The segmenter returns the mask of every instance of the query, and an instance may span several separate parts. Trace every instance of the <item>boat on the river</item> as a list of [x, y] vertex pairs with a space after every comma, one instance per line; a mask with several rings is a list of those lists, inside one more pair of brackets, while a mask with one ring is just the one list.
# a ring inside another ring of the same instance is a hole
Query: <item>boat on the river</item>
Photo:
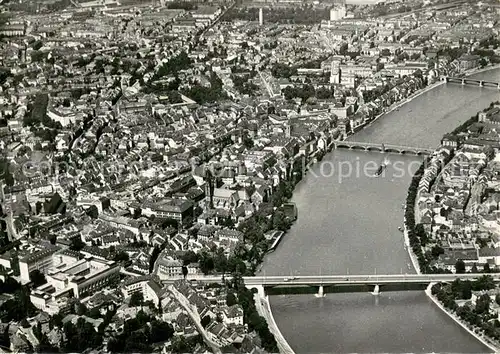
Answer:
[[403, 229], [400, 225], [398, 228], [399, 231], [403, 232]]
[[381, 164], [378, 168], [376, 172], [375, 171], [375, 176], [377, 177], [381, 175], [386, 166], [383, 164]]
[[374, 175], [374, 177], [377, 177], [381, 175], [385, 168], [389, 165], [389, 161], [388, 159], [384, 159], [384, 160], [379, 166], [377, 170]]

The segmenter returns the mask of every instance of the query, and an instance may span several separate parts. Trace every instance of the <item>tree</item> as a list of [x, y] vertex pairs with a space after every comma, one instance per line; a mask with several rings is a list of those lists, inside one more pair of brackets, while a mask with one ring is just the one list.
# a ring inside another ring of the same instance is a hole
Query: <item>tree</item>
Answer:
[[273, 228], [282, 231], [286, 231], [290, 228], [291, 224], [291, 223], [283, 212], [282, 210], [277, 210], [274, 214], [272, 220]]
[[489, 311], [490, 299], [489, 295], [485, 294], [483, 294], [477, 299], [476, 303], [476, 307], [475, 309], [478, 314], [486, 313]]
[[209, 274], [214, 268], [214, 261], [211, 255], [206, 252], [201, 252], [200, 257], [199, 263], [200, 269], [203, 273], [204, 274]]
[[191, 352], [191, 348], [189, 344], [184, 336], [176, 336], [172, 341], [171, 349], [173, 353], [187, 353]]
[[197, 254], [191, 250], [188, 250], [183, 254], [181, 258], [183, 262], [184, 265], [189, 265], [189, 264], [198, 262], [199, 257], [198, 254]]
[[415, 232], [420, 241], [422, 246], [426, 246], [424, 245], [426, 244], [428, 239], [427, 234], [422, 224], [417, 224], [415, 227]]
[[473, 284], [473, 290], [477, 291], [484, 290], [489, 290], [495, 288], [495, 284], [493, 278], [489, 275], [483, 275], [483, 276], [476, 280]]
[[485, 263], [484, 267], [483, 265], [483, 272], [485, 273], [489, 273], [491, 272], [490, 265], [488, 263]]
[[254, 144], [254, 141], [250, 137], [245, 135], [244, 139], [243, 140], [243, 144], [245, 147], [245, 148], [249, 149], [253, 148]]
[[438, 245], [435, 245], [431, 250], [432, 257], [435, 259], [436, 259], [440, 256], [438, 255], [444, 254], [444, 249]]
[[129, 302], [129, 306], [133, 307], [137, 306], [141, 306], [144, 300], [142, 292], [136, 292], [132, 294], [132, 295]]
[[75, 237], [71, 239], [70, 248], [70, 249], [74, 251], [78, 251], [82, 250], [85, 246], [85, 243], [80, 239], [81, 238]]
[[128, 253], [124, 251], [121, 251], [115, 255], [114, 260], [117, 262], [127, 262], [129, 261], [129, 257]]
[[89, 311], [88, 316], [92, 318], [97, 319], [102, 317], [100, 312], [99, 308], [95, 307]]
[[76, 314], [80, 316], [86, 315], [88, 311], [86, 305], [81, 303], [77, 303], [76, 305], [75, 303], [76, 310]]
[[234, 293], [230, 291], [228, 291], [226, 297], [226, 305], [229, 306], [233, 306], [233, 305], [237, 304], [237, 299]]
[[38, 287], [39, 286], [47, 283], [47, 281], [44, 275], [38, 269], [34, 269], [29, 275], [34, 287]]
[[12, 320], [16, 321], [20, 321], [24, 318], [32, 316], [36, 313], [36, 309], [33, 305], [30, 300], [30, 290], [25, 286], [23, 286], [14, 292], [14, 298], [10, 299], [3, 303], [0, 307], [0, 316], [2, 317], [2, 321], [8, 322]]
[[455, 271], [457, 274], [461, 274], [465, 273], [466, 270], [464, 261], [459, 259], [456, 263], [455, 266]]
[[213, 258], [214, 265], [214, 269], [218, 272], [224, 274], [227, 270], [227, 258], [224, 252], [223, 248], [219, 248], [215, 254]]
[[210, 324], [211, 320], [210, 316], [207, 315], [205, 316], [201, 319], [201, 326], [202, 324], [203, 328], [205, 328]]
[[61, 329], [62, 329], [63, 325], [63, 324], [62, 320], [64, 316], [60, 313], [56, 313], [55, 315], [50, 318], [49, 327], [50, 325], [51, 329], [55, 326]]
[[81, 352], [87, 349], [91, 348], [95, 348], [102, 345], [102, 332], [96, 332], [92, 324], [89, 323], [82, 318], [79, 318], [75, 326], [70, 322], [64, 323], [63, 329], [66, 340], [63, 346], [63, 350], [70, 352]]
[[477, 267], [476, 263], [474, 263], [471, 269], [471, 273], [477, 273], [479, 272]]
[[472, 286], [470, 281], [464, 281], [462, 287], [462, 293], [461, 298], [467, 300], [468, 300], [471, 298], [472, 294]]
[[170, 323], [155, 320], [154, 319], [151, 323], [151, 327], [150, 342], [153, 343], [168, 341], [172, 337], [174, 333], [174, 329]]
[[91, 218], [96, 219], [98, 218], [99, 214], [97, 207], [94, 205], [93, 205], [90, 207], [85, 211], [87, 215], [89, 215]]

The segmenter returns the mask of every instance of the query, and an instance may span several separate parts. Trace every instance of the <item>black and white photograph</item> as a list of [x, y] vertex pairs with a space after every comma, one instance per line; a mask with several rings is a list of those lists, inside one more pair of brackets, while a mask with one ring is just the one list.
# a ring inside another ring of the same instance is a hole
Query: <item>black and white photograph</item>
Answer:
[[251, 354], [446, 353], [500, 353], [500, 0], [0, 0], [0, 353], [73, 353], [96, 354], [135, 353]]

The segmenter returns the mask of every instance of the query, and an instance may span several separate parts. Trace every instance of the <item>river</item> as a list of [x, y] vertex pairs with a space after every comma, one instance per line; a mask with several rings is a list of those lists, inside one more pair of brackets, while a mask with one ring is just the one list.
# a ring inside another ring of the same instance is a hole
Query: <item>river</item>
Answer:
[[[404, 247], [402, 234], [397, 230], [404, 220], [402, 207], [412, 175], [422, 161], [421, 157], [402, 155], [384, 155], [374, 152], [339, 150], [330, 153], [306, 175], [304, 180], [297, 186], [293, 199], [299, 210], [298, 220], [284, 237], [276, 251], [265, 258], [261, 272], [264, 275], [368, 274], [414, 273], [409, 266], [410, 260]], [[270, 296], [271, 305], [276, 322], [290, 345], [297, 353], [387, 352], [488, 352], [486, 348], [440, 310], [420, 291], [382, 293], [378, 298], [370, 294], [351, 293], [347, 294], [329, 294], [324, 298], [316, 298], [311, 295]], [[421, 147], [437, 147], [442, 136], [500, 97], [498, 90], [457, 84], [445, 84], [427, 92], [378, 120], [353, 136], [351, 140]], [[500, 82], [500, 68], [471, 76]], [[389, 158], [390, 164], [382, 176], [374, 178], [373, 173], [384, 158]]]

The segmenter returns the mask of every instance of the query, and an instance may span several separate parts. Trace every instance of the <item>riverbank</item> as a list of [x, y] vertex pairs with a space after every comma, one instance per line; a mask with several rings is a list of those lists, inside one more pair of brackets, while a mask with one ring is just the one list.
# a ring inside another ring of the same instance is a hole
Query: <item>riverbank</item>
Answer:
[[356, 131], [356, 132], [361, 130], [364, 128], [369, 126], [385, 115], [390, 113], [398, 109], [407, 103], [418, 97], [423, 94], [446, 83], [443, 81], [438, 81], [434, 83], [416, 91], [406, 98], [400, 101], [394, 103], [385, 111], [381, 113], [371, 120], [367, 124]]
[[488, 66], [483, 68], [479, 68], [473, 69], [467, 72], [467, 71], [463, 73], [464, 77], [467, 77], [484, 72], [491, 70], [500, 69], [500, 64], [494, 64], [496, 65]]
[[261, 297], [258, 293], [254, 293], [254, 303], [255, 301], [257, 311], [260, 316], [264, 317], [269, 327], [270, 332], [274, 335], [278, 346], [279, 352], [283, 354], [294, 354], [294, 352], [282, 334], [277, 325], [273, 316], [269, 302], [269, 298], [267, 295], [265, 298]]
[[[365, 127], [369, 126], [383, 116], [392, 112], [398, 109], [404, 105], [410, 102], [414, 99], [427, 92], [447, 83], [444, 81], [436, 81], [434, 83], [416, 91], [406, 98], [391, 105], [388, 110], [381, 113], [374, 118], [370, 121], [365, 126], [356, 131], [359, 131]], [[500, 63], [495, 65], [489, 66], [482, 68], [478, 68], [465, 72], [460, 75], [467, 77], [491, 70], [500, 69]]]
[[486, 338], [470, 329], [464, 322], [453, 313], [447, 310], [432, 294], [431, 289], [436, 283], [430, 283], [428, 287], [426, 288], [425, 292], [428, 297], [433, 301], [435, 305], [445, 313], [452, 319], [469, 333], [475, 338], [495, 353], [500, 353], [500, 348], [489, 342]]
[[416, 255], [412, 252], [409, 240], [407, 226], [406, 227], [406, 222], [404, 222], [404, 227], [403, 232], [404, 238], [405, 248], [407, 251], [411, 261], [412, 265], [415, 270], [417, 274], [422, 274], [418, 260], [416, 257]]

